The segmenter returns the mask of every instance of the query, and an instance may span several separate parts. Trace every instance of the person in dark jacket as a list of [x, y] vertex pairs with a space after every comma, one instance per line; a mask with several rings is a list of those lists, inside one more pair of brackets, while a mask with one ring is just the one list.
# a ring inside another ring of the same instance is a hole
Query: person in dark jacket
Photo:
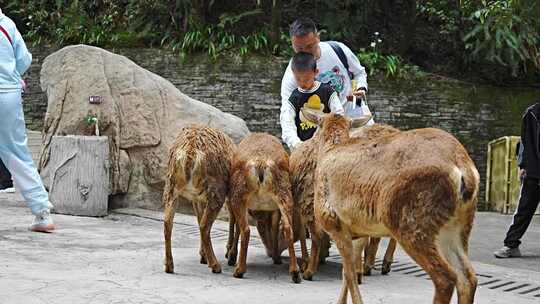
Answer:
[[540, 202], [540, 104], [536, 103], [528, 108], [525, 112], [522, 119], [521, 142], [518, 148], [518, 156], [519, 176], [522, 182], [518, 206], [514, 215], [512, 224], [509, 228], [504, 241], [504, 247], [494, 252], [495, 257], [500, 258], [520, 257], [521, 253], [519, 249], [520, 240], [526, 231]]
[[1, 160], [0, 161], [0, 193], [14, 193], [15, 191], [13, 184], [12, 177], [9, 171], [5, 166]]

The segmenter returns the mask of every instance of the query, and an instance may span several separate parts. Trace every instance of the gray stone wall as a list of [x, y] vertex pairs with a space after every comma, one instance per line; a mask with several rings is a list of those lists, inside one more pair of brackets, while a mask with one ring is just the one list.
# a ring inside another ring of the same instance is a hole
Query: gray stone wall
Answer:
[[[386, 123], [405, 129], [428, 127], [442, 128], [457, 136], [469, 151], [481, 174], [482, 180], [480, 202], [484, 202], [484, 191], [487, 143], [491, 140], [506, 135], [519, 135], [520, 113], [540, 95], [540, 90], [501, 88], [481, 86], [430, 77], [422, 80], [410, 81], [370, 80], [369, 104], [378, 122]], [[252, 57], [243, 60], [236, 58], [214, 61], [199, 56], [191, 57], [183, 61], [172, 52], [156, 49], [111, 50], [126, 56], [141, 66], [169, 80], [184, 93], [194, 98], [236, 115], [244, 119], [251, 131], [267, 132], [279, 136], [280, 81], [287, 62], [283, 59]], [[54, 49], [40, 48], [33, 50], [34, 62], [27, 76], [29, 89], [25, 96], [25, 111], [28, 127], [37, 130], [41, 129], [46, 108], [46, 98], [39, 87], [39, 72], [42, 61]]]

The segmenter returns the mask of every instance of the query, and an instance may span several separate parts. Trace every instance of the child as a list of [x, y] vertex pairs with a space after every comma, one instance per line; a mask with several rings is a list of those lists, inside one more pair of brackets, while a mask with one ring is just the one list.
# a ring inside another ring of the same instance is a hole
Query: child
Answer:
[[286, 111], [282, 111], [282, 133], [290, 136], [283, 136], [284, 141], [287, 137], [286, 145], [291, 149], [298, 144], [312, 137], [316, 130], [317, 125], [305, 119], [300, 112], [302, 108], [322, 113], [330, 113], [345, 114], [338, 95], [329, 84], [314, 80], [319, 73], [316, 61], [312, 54], [304, 52], [299, 52], [292, 57], [291, 67], [298, 87], [292, 92], [288, 100], [289, 104]]
[[21, 92], [23, 87], [22, 76], [30, 66], [33, 57], [28, 51], [22, 37], [13, 21], [0, 11], [0, 112], [3, 116], [0, 120], [0, 158], [12, 175], [16, 185], [35, 217], [29, 229], [38, 232], [50, 232], [55, 229], [50, 213], [51, 206], [49, 199], [33, 161], [27, 145], [26, 129], [21, 100]]

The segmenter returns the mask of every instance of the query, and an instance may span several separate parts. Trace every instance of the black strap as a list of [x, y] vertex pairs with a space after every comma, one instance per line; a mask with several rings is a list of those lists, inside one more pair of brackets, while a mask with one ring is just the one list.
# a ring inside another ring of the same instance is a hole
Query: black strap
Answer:
[[332, 48], [346, 69], [349, 76], [351, 80], [354, 79], [354, 74], [349, 70], [349, 66], [347, 58], [343, 50], [336, 41], [327, 41], [327, 42]]

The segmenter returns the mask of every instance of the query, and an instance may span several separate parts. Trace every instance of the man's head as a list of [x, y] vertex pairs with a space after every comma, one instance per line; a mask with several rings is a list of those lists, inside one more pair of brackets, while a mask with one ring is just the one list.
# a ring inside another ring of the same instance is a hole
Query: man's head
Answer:
[[295, 79], [297, 83], [298, 87], [304, 90], [309, 90], [314, 87], [315, 78], [319, 72], [317, 68], [317, 64], [314, 56], [310, 53], [303, 52], [299, 52], [294, 55], [292, 59], [291, 66]]
[[290, 26], [290, 35], [293, 49], [296, 53], [300, 52], [304, 52], [311, 53], [317, 60], [320, 56], [320, 50], [319, 46], [320, 38], [315, 24], [312, 19], [306, 18], [299, 18], [293, 22]]

